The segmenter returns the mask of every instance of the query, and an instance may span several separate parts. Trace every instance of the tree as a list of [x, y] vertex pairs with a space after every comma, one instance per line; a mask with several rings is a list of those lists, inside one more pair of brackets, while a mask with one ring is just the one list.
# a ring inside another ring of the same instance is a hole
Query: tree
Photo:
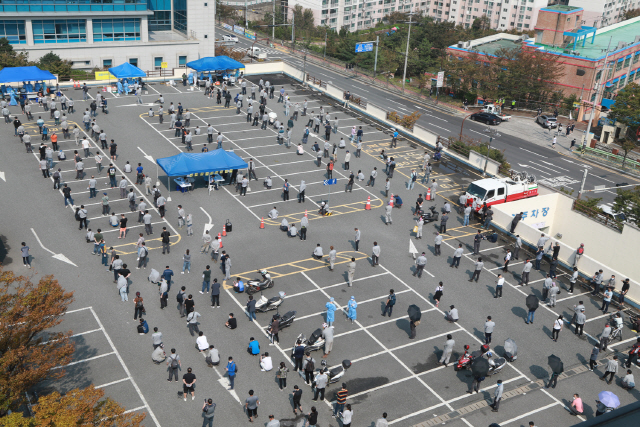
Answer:
[[23, 52], [17, 53], [14, 49], [7, 38], [2, 37], [0, 40], [0, 68], [8, 67], [12, 67], [23, 66], [29, 65], [28, 56], [27, 52]]
[[635, 8], [637, 9], [633, 9], [625, 11], [623, 16], [623, 20], [626, 20], [631, 19], [635, 17], [640, 16], [640, 8]]
[[617, 196], [615, 197], [612, 209], [615, 213], [623, 213], [627, 219], [635, 223], [636, 225], [640, 226], [640, 186], [630, 188], [621, 188], [617, 189]]
[[37, 284], [33, 284], [29, 279], [23, 276], [15, 276], [13, 272], [0, 270], [0, 416], [5, 415], [9, 409], [15, 410], [24, 402], [25, 392], [44, 379], [59, 379], [64, 373], [64, 369], [52, 369], [70, 363], [75, 344], [69, 339], [71, 332], [50, 332], [52, 328], [60, 324], [62, 317], [73, 300], [73, 294], [65, 292], [53, 276], [44, 276]]
[[[105, 392], [101, 389], [95, 389], [92, 385], [84, 389], [75, 389], [63, 395], [56, 392], [40, 397], [38, 402], [33, 408], [34, 418], [26, 418], [20, 413], [15, 413], [8, 417], [0, 419], [0, 427], [38, 427], [79, 426], [112, 427], [116, 425], [120, 427], [136, 427], [141, 426], [146, 414], [142, 414], [133, 412], [125, 414], [124, 408], [110, 398], [103, 399]], [[116, 418], [118, 423], [113, 423]]]
[[220, 0], [216, 0], [216, 14], [219, 23], [222, 20], [236, 16], [236, 10], [230, 6], [223, 4]]
[[38, 66], [42, 69], [47, 70], [62, 77], [66, 77], [70, 76], [71, 72], [71, 65], [72, 65], [70, 61], [61, 59], [58, 55], [53, 53], [54, 52], [50, 52], [39, 59]]
[[630, 83], [618, 92], [615, 103], [611, 107], [608, 118], [618, 123], [626, 126], [626, 133], [622, 139], [626, 139], [637, 145], [638, 139], [637, 131], [640, 127], [640, 86], [635, 83]]

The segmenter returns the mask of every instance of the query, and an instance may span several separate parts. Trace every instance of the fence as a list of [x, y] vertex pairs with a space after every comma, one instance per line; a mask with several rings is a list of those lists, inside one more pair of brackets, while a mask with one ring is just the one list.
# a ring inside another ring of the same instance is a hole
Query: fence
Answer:
[[603, 215], [601, 211], [586, 206], [584, 201], [577, 199], [572, 203], [572, 209], [577, 212], [581, 213], [585, 215], [591, 219], [607, 227], [617, 231], [621, 233], [624, 226], [624, 223], [608, 218], [607, 216]]
[[[359, 97], [354, 94], [350, 94], [350, 102], [356, 104], [361, 107], [365, 109], [367, 108], [367, 106], [368, 102], [364, 99], [361, 97]], [[347, 92], [343, 92], [343, 100], [347, 100], [346, 96]]]
[[584, 146], [581, 149], [577, 150], [577, 154], [583, 157], [595, 159], [634, 173], [640, 174], [640, 162], [629, 158], [626, 159], [622, 156], [605, 151]]

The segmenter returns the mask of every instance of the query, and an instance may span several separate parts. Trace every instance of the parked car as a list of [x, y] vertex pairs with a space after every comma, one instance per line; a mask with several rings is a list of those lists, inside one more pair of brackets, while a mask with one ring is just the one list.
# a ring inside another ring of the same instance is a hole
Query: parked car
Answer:
[[226, 41], [232, 41], [236, 43], [240, 42], [239, 41], [238, 37], [235, 35], [230, 35], [226, 34], [224, 35], [223, 36], [223, 40]]
[[500, 117], [494, 114], [483, 112], [479, 112], [471, 115], [470, 119], [474, 121], [482, 122], [489, 125], [498, 125], [503, 121]]
[[537, 117], [537, 122], [545, 128], [554, 128], [558, 126], [556, 117], [544, 115], [542, 115]]

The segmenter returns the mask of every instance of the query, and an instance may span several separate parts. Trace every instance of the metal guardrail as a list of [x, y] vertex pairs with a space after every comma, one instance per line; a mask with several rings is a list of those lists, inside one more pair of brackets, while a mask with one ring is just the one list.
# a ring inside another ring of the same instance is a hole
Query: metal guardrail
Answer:
[[[350, 94], [350, 102], [355, 104], [365, 109], [367, 108], [368, 103], [366, 100], [361, 97], [357, 96], [354, 94]], [[346, 100], [346, 93], [347, 92], [343, 91], [343, 100]]]
[[[617, 167], [635, 172], [640, 174], [640, 162], [629, 158], [628, 157], [625, 161], [623, 156], [611, 153], [603, 150], [591, 148], [584, 146], [575, 152], [582, 157], [600, 160]], [[624, 159], [624, 165], [622, 164]]]
[[573, 202], [572, 206], [572, 210], [581, 213], [585, 215], [591, 219], [603, 225], [621, 233], [625, 223], [613, 220], [602, 214], [598, 211], [590, 208], [582, 204], [581, 200], [578, 199]]

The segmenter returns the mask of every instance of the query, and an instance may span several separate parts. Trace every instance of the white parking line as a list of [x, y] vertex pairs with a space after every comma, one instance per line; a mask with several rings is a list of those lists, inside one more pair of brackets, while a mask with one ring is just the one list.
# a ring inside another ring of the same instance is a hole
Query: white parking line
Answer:
[[[107, 383], [93, 387], [97, 389], [107, 387], [116, 384], [126, 381], [129, 381], [130, 379], [131, 378], [127, 377], [125, 378]], [[143, 406], [142, 408], [144, 408]]]

